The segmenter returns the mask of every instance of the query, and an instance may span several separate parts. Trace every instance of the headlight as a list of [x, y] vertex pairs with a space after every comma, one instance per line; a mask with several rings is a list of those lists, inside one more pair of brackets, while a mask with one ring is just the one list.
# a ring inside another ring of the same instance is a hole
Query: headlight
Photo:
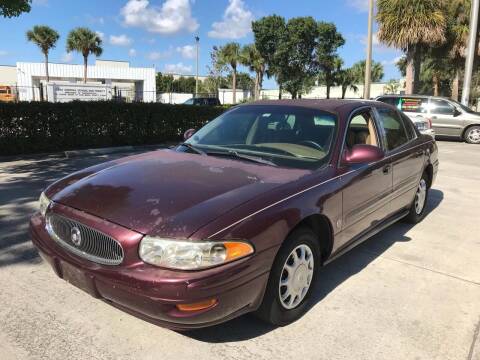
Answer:
[[46, 212], [51, 201], [50, 200], [46, 195], [42, 192], [39, 199], [39, 211], [43, 217], [44, 215], [45, 217]]
[[197, 270], [233, 261], [254, 253], [253, 246], [245, 242], [237, 241], [222, 241], [218, 242], [206, 241], [194, 241], [172, 240], [145, 236], [140, 243], [139, 252], [140, 258], [145, 262], [154, 265], [167, 268], [186, 270]]

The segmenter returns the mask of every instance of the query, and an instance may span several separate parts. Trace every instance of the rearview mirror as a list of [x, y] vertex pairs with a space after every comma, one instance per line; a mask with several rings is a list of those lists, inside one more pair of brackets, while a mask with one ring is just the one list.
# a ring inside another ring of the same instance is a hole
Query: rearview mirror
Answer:
[[193, 136], [193, 134], [197, 131], [194, 129], [189, 129], [185, 131], [183, 136], [185, 141], [189, 139], [189, 138]]
[[456, 107], [454, 110], [453, 116], [456, 117], [460, 116], [462, 114]]
[[353, 146], [352, 149], [345, 149], [342, 158], [342, 164], [349, 165], [367, 163], [375, 162], [380, 160], [385, 156], [384, 152], [381, 148], [371, 145], [359, 144]]

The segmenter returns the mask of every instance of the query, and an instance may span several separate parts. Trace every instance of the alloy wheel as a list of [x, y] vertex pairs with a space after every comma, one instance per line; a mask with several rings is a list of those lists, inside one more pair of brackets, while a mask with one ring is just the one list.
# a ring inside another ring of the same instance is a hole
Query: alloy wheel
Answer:
[[476, 143], [474, 144], [480, 143], [480, 129], [478, 128], [474, 128], [469, 131], [467, 135], [468, 141], [471, 143]]
[[418, 216], [421, 214], [425, 205], [427, 190], [427, 185], [425, 179], [422, 178], [418, 186], [415, 198], [415, 210]]
[[290, 253], [285, 262], [280, 276], [279, 289], [279, 296], [281, 305], [287, 309], [292, 309], [299, 305], [305, 297], [310, 287], [314, 272], [314, 257], [311, 249], [307, 244], [302, 244], [298, 246]]

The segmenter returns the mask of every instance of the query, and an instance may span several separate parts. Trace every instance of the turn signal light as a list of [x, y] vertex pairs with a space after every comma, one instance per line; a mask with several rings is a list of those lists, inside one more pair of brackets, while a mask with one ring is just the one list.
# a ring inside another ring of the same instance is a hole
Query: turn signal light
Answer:
[[178, 310], [187, 312], [203, 310], [209, 308], [213, 306], [217, 303], [217, 299], [211, 299], [199, 302], [190, 304], [177, 304], [176, 306]]
[[253, 253], [253, 248], [250, 244], [243, 242], [225, 242], [223, 245], [225, 246], [226, 252], [226, 261], [229, 261], [246, 256], [252, 253]]

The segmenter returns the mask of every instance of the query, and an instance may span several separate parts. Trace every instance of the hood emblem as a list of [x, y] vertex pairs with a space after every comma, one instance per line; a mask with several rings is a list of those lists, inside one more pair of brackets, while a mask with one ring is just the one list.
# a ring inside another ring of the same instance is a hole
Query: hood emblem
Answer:
[[71, 230], [70, 234], [71, 236], [71, 240], [74, 245], [78, 247], [81, 246], [82, 242], [82, 239], [80, 229], [77, 227], [72, 227]]

